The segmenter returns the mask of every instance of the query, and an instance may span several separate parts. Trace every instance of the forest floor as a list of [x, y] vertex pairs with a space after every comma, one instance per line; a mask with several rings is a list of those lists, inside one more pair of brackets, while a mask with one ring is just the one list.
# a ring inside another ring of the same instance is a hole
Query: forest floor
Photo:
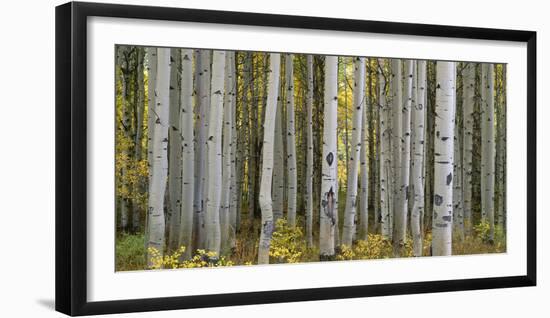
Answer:
[[[222, 262], [217, 263], [205, 262], [207, 252], [197, 250], [194, 260], [186, 262], [174, 261], [178, 252], [170, 253], [164, 258], [170, 258], [170, 265], [165, 267], [177, 268], [184, 267], [223, 266], [249, 265], [256, 264], [260, 229], [260, 221], [256, 219], [253, 223], [248, 220], [242, 220], [240, 230], [237, 235], [235, 248], [231, 251], [222, 252]], [[319, 262], [319, 252], [318, 247], [307, 247], [303, 231], [303, 219], [299, 219], [298, 226], [293, 229], [289, 228], [284, 220], [278, 223], [273, 236], [270, 253], [271, 257], [270, 263], [294, 263]], [[495, 230], [495, 238], [493, 242], [487, 241], [489, 229], [488, 224], [479, 224], [463, 239], [455, 235], [453, 239], [453, 255], [461, 255], [499, 253], [506, 253], [506, 238], [502, 229], [498, 227]], [[140, 233], [132, 234], [124, 233], [118, 235], [116, 239], [116, 271], [146, 270], [145, 240], [144, 235]], [[335, 260], [358, 260], [395, 258], [391, 242], [378, 234], [369, 234], [367, 240], [359, 240], [355, 241], [352, 248], [342, 246], [338, 248]], [[431, 232], [425, 232], [423, 239], [423, 256], [430, 256]], [[413, 257], [412, 240], [408, 237], [400, 257]], [[314, 236], [313, 242], [318, 242], [318, 237]]]

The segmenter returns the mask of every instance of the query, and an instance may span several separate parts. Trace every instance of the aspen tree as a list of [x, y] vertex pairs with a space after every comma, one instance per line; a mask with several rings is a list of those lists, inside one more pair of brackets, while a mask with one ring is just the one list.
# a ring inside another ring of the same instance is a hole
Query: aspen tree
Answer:
[[385, 62], [382, 58], [378, 60], [379, 95], [380, 119], [379, 123], [380, 141], [380, 171], [379, 175], [380, 191], [381, 235], [386, 239], [391, 238], [391, 232], [390, 203], [392, 199], [390, 183], [391, 177], [391, 164], [392, 160], [391, 153], [391, 139], [390, 106], [387, 100], [387, 84], [385, 70]]
[[180, 117], [180, 122], [182, 157], [181, 158], [182, 165], [181, 208], [180, 231], [179, 236], [179, 245], [185, 246], [184, 259], [189, 259], [192, 255], [192, 250], [193, 215], [194, 213], [193, 205], [194, 191], [194, 163], [194, 146], [193, 123], [193, 51], [189, 49], [183, 49], [181, 53], [181, 62], [182, 70], [181, 74]]
[[227, 252], [230, 247], [230, 203], [232, 192], [231, 194], [232, 148], [232, 144], [233, 138], [232, 133], [233, 111], [234, 111], [232, 103], [233, 89], [233, 80], [234, 76], [232, 71], [233, 57], [233, 52], [226, 52], [225, 71], [225, 94], [223, 110], [223, 139], [222, 172], [222, 179], [220, 213], [221, 239], [222, 252]]
[[452, 254], [452, 210], [453, 186], [453, 164], [454, 160], [453, 156], [454, 148], [454, 124], [456, 101], [456, 90], [455, 86], [456, 70], [455, 62], [448, 62], [438, 61], [436, 67], [436, 98], [435, 111], [437, 115], [435, 119], [434, 154], [435, 154], [434, 167], [434, 194], [432, 232], [432, 255], [437, 256], [444, 256]]
[[[349, 166], [349, 173], [347, 177], [347, 189], [342, 241], [342, 245], [351, 246], [353, 239], [353, 235], [355, 227], [355, 220], [357, 205], [357, 182], [361, 148], [362, 148], [361, 132], [362, 128], [362, 120], [365, 98], [365, 58], [357, 56], [354, 60], [354, 82], [353, 91], [354, 97], [353, 104], [354, 108], [352, 118], [352, 139], [351, 143], [353, 148], [350, 154], [348, 166]], [[362, 215], [362, 222], [365, 215]]]
[[402, 103], [401, 110], [401, 131], [399, 140], [400, 156], [399, 176], [398, 183], [398, 204], [394, 210], [394, 233], [393, 237], [394, 249], [394, 255], [401, 256], [402, 250], [405, 244], [408, 209], [409, 188], [410, 166], [411, 155], [410, 151], [411, 121], [411, 113], [413, 81], [414, 61], [407, 59], [404, 63], [403, 77], [404, 85], [404, 95], [401, 99]]
[[482, 69], [481, 98], [482, 105], [481, 110], [481, 133], [482, 145], [481, 150], [482, 154], [481, 167], [481, 204], [482, 220], [488, 223], [490, 227], [489, 239], [491, 243], [494, 239], [494, 215], [495, 164], [494, 118], [494, 64], [483, 63], [481, 66]]
[[287, 213], [288, 225], [293, 228], [296, 224], [297, 185], [296, 147], [295, 121], [294, 100], [294, 83], [293, 60], [294, 58], [292, 54], [287, 54], [285, 61], [286, 89], [286, 105], [287, 121], [286, 125], [287, 133], [287, 173], [288, 177], [287, 190], [288, 191], [287, 198]]
[[258, 254], [258, 264], [269, 264], [269, 252], [273, 228], [273, 215], [271, 193], [273, 170], [273, 159], [274, 141], [275, 121], [277, 106], [280, 66], [280, 55], [276, 53], [270, 53], [270, 61], [266, 110], [265, 113], [262, 162], [262, 172], [260, 184], [260, 189], [259, 200], [261, 211], [261, 229]]
[[306, 59], [307, 67], [307, 84], [306, 107], [306, 121], [307, 143], [306, 166], [306, 177], [305, 181], [306, 185], [306, 194], [305, 198], [306, 204], [306, 209], [305, 213], [306, 217], [306, 240], [308, 247], [313, 247], [313, 127], [312, 119], [313, 109], [313, 90], [314, 86], [313, 67], [313, 59], [312, 55], [307, 55]]
[[179, 241], [181, 215], [182, 171], [182, 163], [181, 159], [182, 155], [182, 137], [180, 129], [180, 92], [179, 81], [181, 76], [180, 71], [180, 66], [181, 58], [180, 49], [172, 48], [170, 51], [170, 95], [169, 126], [168, 135], [169, 142], [168, 161], [169, 165], [168, 174], [168, 196], [169, 200], [168, 209], [168, 222], [169, 226], [168, 239], [168, 250], [173, 251], [177, 250]]
[[170, 75], [170, 49], [159, 48], [157, 52], [157, 69], [155, 83], [155, 95], [153, 112], [155, 116], [153, 139], [151, 141], [152, 150], [151, 177], [149, 184], [147, 235], [147, 258], [148, 266], [152, 266], [152, 249], [156, 249], [161, 257], [164, 251], [165, 235], [164, 200], [165, 195], [168, 170], [168, 160], [167, 156], [168, 140], [169, 116], [169, 97]]
[[208, 172], [205, 221], [206, 243], [206, 249], [215, 253], [218, 258], [220, 254], [221, 242], [220, 216], [219, 212], [222, 188], [221, 188], [222, 162], [222, 136], [224, 87], [225, 51], [213, 51], [212, 58], [212, 71], [210, 103], [208, 126], [207, 151], [207, 160]]
[[320, 208], [320, 260], [327, 260], [333, 259], [335, 255], [335, 227], [337, 223], [338, 212], [336, 203], [337, 201], [337, 132], [337, 116], [338, 94], [337, 78], [338, 76], [338, 58], [334, 56], [326, 56], [325, 61], [324, 117], [322, 157], [321, 203]]
[[411, 211], [411, 231], [413, 242], [413, 256], [422, 256], [422, 244], [421, 217], [423, 213], [424, 205], [424, 178], [423, 174], [424, 164], [424, 152], [425, 140], [424, 136], [425, 128], [425, 104], [424, 104], [426, 92], [426, 61], [417, 61], [417, 89], [415, 102], [412, 108], [412, 123], [413, 135], [411, 159], [411, 183], [413, 191], [413, 207]]
[[475, 96], [475, 63], [466, 63], [462, 73], [463, 87], [463, 144], [463, 162], [462, 166], [463, 170], [463, 187], [463, 203], [464, 225], [466, 233], [469, 234], [472, 226], [472, 183], [473, 165], [472, 161], [473, 153], [474, 114]]

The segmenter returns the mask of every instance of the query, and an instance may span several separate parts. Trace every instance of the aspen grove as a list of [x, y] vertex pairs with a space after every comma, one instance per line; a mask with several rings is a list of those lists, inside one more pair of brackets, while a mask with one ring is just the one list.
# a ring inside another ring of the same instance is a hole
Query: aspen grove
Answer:
[[116, 220], [116, 271], [368, 259], [498, 253], [506, 252], [506, 125], [506, 64], [340, 56], [129, 46], [117, 45], [116, 50], [115, 88], [116, 96], [115, 148]]

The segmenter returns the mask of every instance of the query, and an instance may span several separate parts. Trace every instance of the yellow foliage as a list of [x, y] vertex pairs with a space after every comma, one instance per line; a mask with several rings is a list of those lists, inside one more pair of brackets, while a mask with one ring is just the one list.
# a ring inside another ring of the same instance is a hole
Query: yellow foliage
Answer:
[[235, 264], [231, 261], [227, 260], [223, 257], [218, 258], [216, 253], [212, 251], [207, 251], [203, 249], [198, 249], [193, 257], [188, 260], [181, 260], [181, 257], [185, 251], [185, 246], [182, 246], [172, 254], [161, 256], [158, 250], [151, 247], [148, 249], [151, 259], [151, 264], [150, 269], [156, 269], [169, 268], [173, 269], [182, 268], [194, 268], [211, 267], [232, 266]]
[[303, 232], [299, 226], [293, 227], [289, 227], [286, 219], [282, 218], [277, 220], [270, 247], [269, 255], [281, 263], [296, 263], [302, 261], [302, 257], [306, 249], [305, 242], [303, 238]]

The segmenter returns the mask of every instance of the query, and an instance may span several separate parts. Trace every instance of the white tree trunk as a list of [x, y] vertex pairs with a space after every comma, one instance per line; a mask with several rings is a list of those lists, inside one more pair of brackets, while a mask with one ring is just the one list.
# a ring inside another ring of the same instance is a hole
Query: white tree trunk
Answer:
[[406, 233], [408, 210], [409, 187], [410, 167], [411, 154], [410, 147], [411, 125], [411, 115], [414, 64], [413, 60], [406, 60], [404, 63], [403, 77], [404, 83], [404, 96], [402, 97], [401, 119], [401, 130], [399, 143], [399, 147], [401, 151], [400, 156], [400, 160], [398, 186], [398, 204], [395, 208], [394, 225], [394, 234], [393, 238], [394, 246], [394, 255], [401, 256], [402, 250], [405, 244], [406, 238]]
[[179, 240], [179, 244], [186, 247], [183, 258], [187, 260], [192, 256], [193, 249], [192, 244], [193, 218], [194, 178], [194, 146], [193, 123], [193, 51], [189, 49], [182, 49], [181, 56], [182, 75], [181, 80], [180, 119], [182, 158], [181, 157], [182, 167], [181, 208], [181, 214]]
[[422, 252], [423, 248], [422, 243], [421, 218], [424, 208], [424, 176], [423, 172], [424, 166], [424, 156], [425, 140], [424, 136], [425, 128], [425, 108], [424, 101], [427, 93], [426, 68], [426, 61], [420, 59], [417, 63], [417, 76], [416, 95], [415, 102], [412, 109], [412, 123], [413, 135], [411, 161], [411, 180], [413, 199], [413, 206], [411, 212], [411, 231], [413, 242], [413, 256], [422, 256]]
[[284, 205], [285, 177], [285, 166], [283, 132], [283, 127], [282, 123], [283, 119], [283, 107], [281, 96], [278, 96], [274, 137], [274, 158], [273, 181], [272, 197], [273, 201], [273, 212], [274, 224], [276, 224], [277, 220], [283, 217]]
[[391, 239], [391, 231], [390, 204], [392, 199], [391, 180], [391, 165], [392, 160], [391, 153], [391, 139], [390, 106], [387, 100], [387, 91], [386, 86], [387, 84], [385, 70], [385, 64], [383, 59], [378, 60], [379, 66], [378, 70], [379, 86], [379, 95], [380, 119], [379, 123], [380, 139], [380, 171], [379, 175], [380, 191], [380, 209], [381, 217], [380, 221], [381, 227], [381, 235], [386, 239]]
[[463, 70], [463, 156], [463, 203], [464, 225], [465, 231], [468, 235], [471, 231], [472, 225], [472, 183], [473, 165], [472, 161], [473, 151], [473, 136], [474, 132], [473, 128], [474, 122], [475, 88], [476, 79], [475, 64], [473, 63], [467, 63]]
[[159, 48], [157, 54], [157, 70], [155, 84], [154, 113], [157, 117], [155, 120], [153, 138], [151, 141], [152, 151], [151, 178], [149, 182], [147, 245], [148, 250], [147, 255], [148, 266], [152, 265], [152, 256], [149, 249], [156, 249], [162, 257], [164, 251], [165, 235], [164, 200], [165, 195], [168, 166], [167, 150], [168, 144], [169, 112], [170, 59], [170, 49]]
[[286, 103], [287, 123], [286, 127], [287, 131], [287, 160], [288, 178], [287, 189], [288, 193], [287, 198], [287, 213], [288, 225], [293, 228], [296, 224], [296, 214], [297, 192], [297, 180], [296, 157], [296, 147], [295, 124], [294, 97], [294, 86], [293, 63], [293, 54], [288, 54], [285, 60], [286, 90]]
[[[131, 132], [130, 107], [128, 103], [129, 93], [129, 74], [130, 72], [128, 58], [129, 48], [125, 46], [117, 46], [117, 64], [120, 65], [120, 76], [118, 70], [116, 71], [117, 77], [117, 85], [120, 80], [121, 88], [121, 111], [122, 115], [120, 128], [124, 137], [129, 141]], [[130, 208], [130, 201], [127, 194], [126, 196], [120, 198], [120, 203], [119, 201], [121, 219], [120, 222], [120, 226], [124, 232], [128, 229], [128, 227]], [[123, 165], [120, 172], [122, 187], [130, 191], [129, 185], [125, 177], [128, 173], [125, 165]], [[130, 157], [129, 147], [122, 147], [121, 152], [124, 157]]]
[[[354, 97], [354, 109], [352, 117], [352, 149], [349, 160], [349, 172], [347, 182], [347, 189], [342, 240], [342, 245], [351, 246], [353, 241], [353, 237], [355, 226], [355, 221], [357, 205], [357, 188], [359, 163], [361, 148], [361, 141], [362, 119], [365, 102], [365, 58], [357, 56], [354, 60], [354, 85], [353, 89]], [[366, 216], [364, 213], [361, 217], [362, 222]]]
[[452, 255], [452, 211], [453, 183], [454, 123], [456, 104], [456, 92], [455, 85], [456, 71], [455, 62], [446, 62], [438, 61], [436, 68], [436, 99], [435, 112], [437, 115], [435, 119], [434, 154], [435, 152], [434, 169], [434, 194], [432, 234], [432, 255], [437, 256]]
[[231, 58], [229, 71], [231, 72], [231, 82], [228, 88], [229, 90], [229, 103], [231, 106], [231, 130], [232, 137], [230, 154], [231, 160], [231, 179], [230, 186], [231, 192], [229, 218], [230, 227], [229, 240], [229, 248], [234, 249], [236, 246], [236, 238], [238, 217], [238, 206], [240, 194], [240, 191], [238, 191], [237, 180], [240, 176], [237, 172], [237, 152], [238, 142], [236, 126], [237, 117], [237, 111], [236, 94], [237, 84], [236, 61], [235, 63], [236, 56], [236, 52], [230, 52], [227, 54], [231, 54]]
[[170, 100], [169, 123], [170, 125], [168, 134], [169, 142], [168, 198], [169, 198], [168, 213], [169, 230], [168, 237], [168, 249], [173, 252], [178, 248], [180, 231], [181, 213], [182, 173], [182, 138], [180, 127], [180, 88], [178, 84], [180, 76], [180, 70], [179, 63], [182, 56], [178, 48], [171, 48], [170, 53], [171, 72], [170, 79]]
[[[369, 163], [367, 150], [367, 146], [369, 143], [369, 136], [372, 137], [375, 135], [368, 131], [369, 127], [369, 118], [368, 116], [370, 107], [375, 107], [373, 103], [373, 92], [371, 87], [372, 83], [371, 75], [372, 73], [372, 64], [370, 59], [366, 59], [369, 66], [369, 71], [367, 75], [369, 79], [368, 83], [367, 83], [369, 95], [365, 100], [365, 105], [362, 111], [361, 137], [360, 135], [361, 142], [360, 157], [360, 182], [359, 205], [360, 213], [359, 211], [360, 226], [359, 233], [361, 239], [366, 241], [368, 238], [368, 229], [369, 223], [368, 210], [369, 188]], [[376, 225], [376, 206], [375, 209], [375, 223]], [[372, 179], [376, 179], [373, 173]], [[373, 125], [369, 128], [372, 129]]]
[[233, 142], [232, 128], [234, 108], [232, 104], [232, 97], [234, 93], [232, 88], [233, 84], [234, 76], [232, 72], [233, 56], [233, 52], [226, 52], [225, 73], [225, 97], [223, 111], [223, 147], [222, 184], [220, 212], [222, 252], [226, 253], [230, 247], [230, 242], [232, 239], [230, 236], [230, 214], [231, 184], [232, 163], [231, 159], [232, 153], [232, 140]]
[[273, 172], [273, 160], [275, 121], [277, 110], [277, 104], [279, 85], [280, 61], [280, 54], [274, 53], [270, 53], [270, 63], [268, 87], [266, 108], [265, 112], [262, 166], [262, 172], [260, 186], [259, 202], [261, 210], [261, 230], [258, 254], [258, 264], [269, 264], [269, 252], [273, 228], [273, 213], [272, 206], [271, 191]]
[[395, 219], [401, 208], [400, 203], [400, 186], [401, 180], [400, 175], [401, 169], [401, 147], [403, 146], [402, 139], [403, 91], [402, 64], [401, 59], [391, 59], [391, 85], [392, 103], [391, 107], [392, 117], [391, 129], [392, 161], [391, 187], [392, 199], [390, 211], [390, 228], [392, 235], [392, 241], [397, 241], [400, 239], [395, 237], [396, 231], [395, 227], [396, 221]]
[[307, 55], [307, 84], [306, 107], [306, 134], [307, 142], [306, 165], [306, 175], [305, 184], [306, 192], [305, 197], [306, 209], [305, 213], [306, 219], [306, 240], [308, 248], [313, 246], [313, 131], [312, 127], [313, 101], [313, 55]]
[[205, 221], [206, 241], [206, 250], [216, 253], [217, 258], [220, 254], [221, 240], [220, 217], [219, 212], [222, 188], [221, 187], [222, 165], [222, 131], [223, 115], [224, 85], [225, 51], [213, 51], [212, 73], [209, 116], [208, 125], [207, 152], [207, 158], [208, 172]]
[[320, 260], [326, 260], [333, 259], [335, 254], [334, 242], [335, 238], [335, 230], [336, 220], [338, 216], [336, 204], [337, 178], [337, 116], [338, 94], [337, 78], [338, 76], [338, 61], [336, 56], [326, 56], [325, 61], [324, 117], [323, 137], [321, 195], [320, 218]]
[[481, 174], [481, 198], [482, 220], [488, 222], [490, 227], [490, 240], [494, 241], [494, 200], [495, 178], [495, 151], [494, 128], [494, 64], [481, 64], [482, 70], [481, 99], [482, 103], [481, 108], [482, 115], [481, 120], [482, 151]]
[[[147, 140], [148, 140], [147, 145], [148, 148], [147, 153], [147, 157], [150, 168], [151, 168], [153, 147], [152, 142], [154, 133], [154, 129], [156, 118], [154, 111], [155, 94], [157, 67], [157, 48], [153, 47], [148, 47], [147, 50], [148, 64], [147, 62], [148, 85], [147, 89], [148, 93], [148, 122], [147, 129], [148, 133]], [[149, 179], [151, 179], [152, 168], [149, 170]]]
[[205, 230], [205, 198], [204, 193], [206, 186], [206, 148], [208, 128], [208, 109], [210, 106], [210, 83], [211, 77], [210, 73], [211, 50], [196, 50], [195, 64], [196, 74], [195, 82], [197, 86], [195, 94], [196, 98], [195, 111], [195, 138], [196, 142], [195, 147], [195, 174], [194, 178], [195, 182], [194, 189], [194, 233], [195, 241], [194, 248], [202, 250], [205, 246], [206, 235]]
[[464, 229], [463, 206], [462, 176], [462, 138], [461, 134], [462, 130], [461, 112], [457, 104], [457, 109], [455, 110], [454, 133], [454, 148], [453, 181], [453, 232], [455, 233], [455, 237], [459, 237], [462, 242], [464, 239]]

